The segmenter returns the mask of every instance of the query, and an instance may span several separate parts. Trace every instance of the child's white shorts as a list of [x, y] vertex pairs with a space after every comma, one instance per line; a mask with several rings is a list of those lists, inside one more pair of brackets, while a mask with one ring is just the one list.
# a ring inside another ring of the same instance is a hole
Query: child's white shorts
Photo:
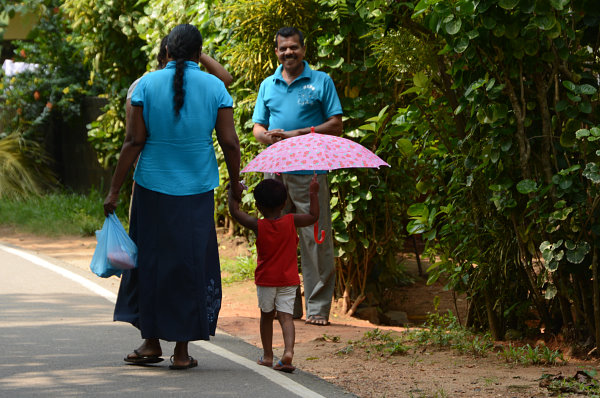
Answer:
[[264, 312], [271, 312], [275, 309], [279, 312], [293, 314], [294, 303], [296, 295], [297, 286], [272, 287], [268, 286], [257, 286], [258, 307]]

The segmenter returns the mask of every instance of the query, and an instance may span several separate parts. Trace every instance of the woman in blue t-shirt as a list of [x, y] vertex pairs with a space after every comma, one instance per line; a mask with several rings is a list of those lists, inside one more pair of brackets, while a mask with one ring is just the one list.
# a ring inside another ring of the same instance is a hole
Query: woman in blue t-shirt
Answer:
[[142, 345], [124, 358], [127, 363], [148, 364], [162, 361], [161, 339], [176, 342], [171, 369], [185, 369], [197, 366], [197, 361], [188, 354], [188, 341], [208, 340], [215, 332], [221, 301], [220, 269], [214, 219], [214, 189], [220, 183], [212, 135], [213, 129], [223, 151], [231, 184], [236, 190], [235, 195], [241, 199], [239, 179], [240, 150], [233, 119], [232, 100], [223, 83], [218, 78], [202, 71], [198, 66], [202, 45], [202, 35], [193, 25], [178, 25], [169, 33], [167, 51], [170, 61], [165, 68], [143, 76], [132, 94], [131, 102], [132, 108], [125, 139], [104, 207], [105, 215], [113, 212], [116, 207], [120, 188], [135, 159], [140, 155], [134, 175], [135, 185], [130, 222], [130, 235], [138, 247], [137, 268], [123, 273], [114, 315], [114, 320], [128, 322], [141, 330]]

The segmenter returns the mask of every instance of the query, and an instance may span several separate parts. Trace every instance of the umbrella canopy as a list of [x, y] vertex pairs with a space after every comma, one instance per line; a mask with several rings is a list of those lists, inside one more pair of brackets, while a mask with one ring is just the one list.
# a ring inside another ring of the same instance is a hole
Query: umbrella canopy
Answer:
[[304, 135], [288, 138], [269, 146], [250, 162], [241, 172], [271, 172], [275, 173], [305, 170], [331, 170], [343, 168], [377, 168], [390, 165], [363, 146], [348, 139], [331, 135], [311, 133]]

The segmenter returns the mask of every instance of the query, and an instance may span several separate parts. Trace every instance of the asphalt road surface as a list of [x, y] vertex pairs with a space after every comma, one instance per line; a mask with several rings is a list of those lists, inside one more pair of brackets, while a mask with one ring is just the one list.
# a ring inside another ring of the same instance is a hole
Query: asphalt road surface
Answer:
[[292, 375], [278, 372], [255, 363], [261, 352], [258, 348], [220, 332], [209, 342], [195, 342], [190, 345], [190, 354], [200, 362], [197, 368], [180, 371], [169, 370], [169, 356], [175, 344], [162, 342], [165, 361], [146, 367], [127, 365], [122, 358], [141, 342], [139, 332], [129, 324], [112, 321], [113, 304], [117, 296], [97, 282], [98, 278], [70, 268], [68, 264], [0, 243], [0, 397], [162, 397], [166, 396], [193, 397], [354, 397], [335, 386], [313, 375], [297, 370]]

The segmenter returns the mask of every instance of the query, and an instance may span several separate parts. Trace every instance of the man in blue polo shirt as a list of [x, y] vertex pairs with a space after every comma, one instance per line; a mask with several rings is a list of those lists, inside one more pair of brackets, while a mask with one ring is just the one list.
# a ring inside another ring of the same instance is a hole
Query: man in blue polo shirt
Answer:
[[[333, 81], [326, 73], [312, 70], [304, 59], [305, 50], [303, 33], [295, 28], [286, 27], [279, 30], [275, 37], [275, 52], [281, 65], [277, 69], [274, 74], [261, 83], [253, 115], [254, 128], [253, 133], [258, 142], [269, 145], [287, 138], [310, 133], [313, 126], [316, 133], [338, 135], [342, 134], [342, 108]], [[325, 240], [321, 245], [315, 242], [312, 227], [299, 228], [302, 269], [306, 310], [306, 323], [324, 326], [329, 324], [329, 316], [335, 284], [335, 276], [329, 190], [326, 171], [318, 171], [320, 216], [318, 226], [326, 232]], [[267, 178], [280, 178], [288, 189], [289, 199], [286, 212], [309, 213], [309, 187], [313, 171], [299, 171], [275, 175], [266, 175]]]

